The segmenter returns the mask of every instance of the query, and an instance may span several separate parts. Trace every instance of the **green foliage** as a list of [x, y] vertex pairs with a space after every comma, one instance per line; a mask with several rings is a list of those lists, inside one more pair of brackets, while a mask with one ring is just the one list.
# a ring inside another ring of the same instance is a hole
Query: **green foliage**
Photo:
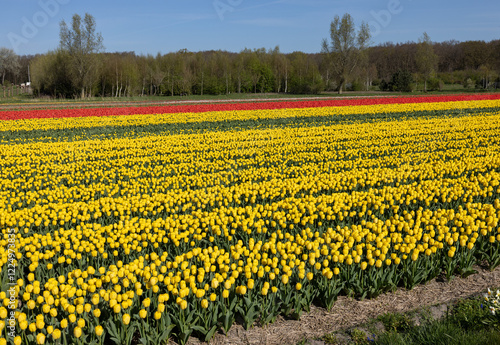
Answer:
[[465, 79], [464, 84], [464, 88], [471, 89], [475, 88], [475, 84], [474, 80], [473, 80], [469, 77]]
[[298, 94], [316, 94], [320, 92], [324, 89], [323, 81], [316, 65], [309, 59], [307, 55], [303, 53], [296, 52], [290, 55], [291, 69], [289, 86], [290, 92]]
[[414, 80], [412, 74], [407, 70], [399, 70], [392, 75], [392, 79], [388, 82], [384, 80], [381, 81], [379, 87], [381, 91], [392, 91], [407, 92], [411, 92]]
[[32, 62], [31, 67], [33, 78], [32, 85], [35, 95], [41, 95], [46, 94], [61, 98], [68, 98], [73, 96], [76, 90], [72, 82], [70, 68], [71, 63], [69, 54], [61, 50], [56, 50], [43, 55], [39, 56]]
[[363, 89], [364, 85], [358, 81], [354, 81], [350, 86], [348, 89], [351, 91], [363, 91]]
[[332, 69], [335, 78], [339, 81], [338, 86], [338, 92], [342, 93], [343, 88], [348, 78], [351, 78], [356, 67], [363, 59], [363, 53], [366, 49], [369, 43], [371, 37], [369, 28], [367, 23], [363, 22], [358, 31], [350, 14], [346, 13], [341, 18], [336, 15], [330, 26], [330, 41], [324, 39], [322, 43], [322, 52]]
[[419, 40], [418, 47], [417, 45], [416, 63], [418, 71], [424, 80], [424, 92], [429, 90], [427, 83], [431, 77], [437, 69], [439, 58], [439, 56], [434, 52], [434, 48], [429, 36], [425, 31], [422, 36]]
[[377, 317], [385, 326], [386, 330], [398, 332], [407, 331], [413, 326], [413, 323], [409, 316], [405, 314], [395, 313], [388, 313]]
[[326, 343], [324, 344], [329, 344], [333, 345], [338, 343], [337, 337], [336, 337], [335, 333], [328, 333], [322, 337], [322, 340]]
[[392, 77], [392, 90], [394, 91], [407, 92], [411, 92], [412, 90], [413, 77], [411, 73], [407, 70], [398, 70]]
[[77, 14], [73, 15], [70, 29], [64, 20], [60, 23], [60, 49], [64, 51], [68, 54], [70, 59], [69, 70], [71, 74], [71, 81], [75, 88], [80, 92], [81, 98], [85, 97], [87, 90], [91, 88], [96, 79], [96, 69], [98, 65], [98, 57], [96, 54], [103, 50], [103, 39], [100, 33], [96, 33], [96, 22], [93, 16], [88, 13], [86, 13], [83, 19]]
[[391, 331], [381, 335], [377, 340], [376, 343], [378, 345], [410, 345], [409, 340], [406, 334], [393, 331]]
[[489, 310], [483, 306], [483, 300], [475, 298], [477, 299], [469, 299], [461, 301], [454, 305], [451, 312], [449, 316], [449, 321], [455, 324], [461, 328], [468, 331], [473, 331], [480, 330], [486, 328], [486, 325], [483, 321], [488, 318], [489, 318], [490, 314]]
[[369, 344], [369, 341], [367, 335], [364, 331], [357, 328], [355, 328], [351, 330], [350, 335], [353, 342], [357, 345], [364, 345]]
[[381, 334], [375, 342], [378, 345], [389, 345], [397, 344], [414, 345], [435, 344], [454, 345], [458, 344], [469, 345], [487, 345], [500, 343], [500, 333], [499, 329], [486, 321], [490, 319], [490, 314], [488, 309], [484, 307], [481, 299], [476, 298], [462, 300], [453, 305], [448, 315], [442, 319], [438, 320], [429, 320], [423, 323], [421, 326], [413, 327], [406, 316], [395, 314], [387, 314], [377, 318], [382, 321], [387, 329], [387, 332]]
[[15, 73], [19, 70], [20, 66], [19, 62], [19, 58], [16, 53], [12, 50], [4, 47], [0, 47], [0, 81], [2, 85], [7, 86], [5, 83], [5, 76], [7, 72]]
[[440, 91], [442, 90], [444, 86], [444, 82], [440, 79], [438, 78], [432, 77], [427, 80], [427, 91]]

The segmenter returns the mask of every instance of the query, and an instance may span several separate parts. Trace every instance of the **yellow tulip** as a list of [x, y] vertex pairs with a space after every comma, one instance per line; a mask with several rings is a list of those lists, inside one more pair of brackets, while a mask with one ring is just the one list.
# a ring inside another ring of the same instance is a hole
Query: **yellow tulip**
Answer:
[[77, 326], [76, 328], [75, 326], [73, 333], [76, 338], [80, 338], [82, 334], [82, 330], [81, 328]]
[[52, 333], [52, 338], [55, 340], [59, 339], [61, 336], [61, 331], [58, 329], [54, 329]]
[[208, 301], [207, 299], [203, 299], [201, 302], [201, 307], [204, 309], [208, 308]]
[[45, 342], [45, 338], [46, 338], [44, 334], [42, 333], [38, 333], [40, 334], [37, 334], [36, 338], [37, 344], [44, 344]]
[[289, 279], [287, 275], [283, 275], [281, 278], [282, 283], [286, 285], [287, 283], [288, 285], [288, 281]]
[[97, 325], [95, 328], [95, 332], [96, 336], [100, 337], [100, 335], [101, 337], [104, 331], [103, 327], [101, 325]]

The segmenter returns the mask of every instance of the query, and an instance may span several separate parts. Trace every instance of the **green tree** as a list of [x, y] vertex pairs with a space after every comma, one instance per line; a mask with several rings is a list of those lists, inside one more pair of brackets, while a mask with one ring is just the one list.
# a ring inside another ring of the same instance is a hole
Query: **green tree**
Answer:
[[438, 64], [439, 58], [434, 52], [433, 46], [429, 36], [425, 31], [423, 35], [419, 40], [416, 57], [417, 66], [418, 70], [424, 81], [424, 92], [428, 91], [427, 90], [427, 81], [432, 77], [436, 70]]
[[71, 83], [70, 76], [69, 77], [71, 63], [69, 54], [67, 52], [60, 50], [56, 50], [37, 57], [30, 63], [30, 69], [33, 88], [38, 95], [44, 94], [63, 98], [70, 97], [74, 92], [74, 88]]
[[342, 18], [336, 15], [330, 26], [330, 43], [324, 38], [322, 45], [322, 51], [325, 55], [332, 65], [334, 73], [338, 80], [338, 92], [341, 93], [346, 81], [352, 74], [362, 59], [362, 54], [369, 44], [371, 37], [368, 24], [363, 22], [357, 31], [351, 15], [346, 13]]
[[289, 55], [291, 68], [290, 79], [290, 92], [297, 94], [317, 94], [323, 90], [323, 82], [316, 63], [310, 56], [302, 52], [295, 52]]
[[13, 50], [3, 47], [0, 50], [0, 72], [2, 80], [2, 85], [4, 85], [5, 80], [5, 76], [7, 72], [15, 73], [19, 70], [20, 66], [18, 57]]
[[410, 92], [412, 91], [412, 87], [413, 79], [412, 74], [407, 70], [399, 70], [393, 75], [392, 80], [392, 89], [395, 91], [406, 92]]
[[74, 86], [81, 91], [81, 98], [85, 98], [85, 92], [86, 88], [91, 86], [93, 81], [92, 77], [94, 70], [98, 64], [98, 53], [104, 49], [103, 44], [103, 39], [101, 34], [96, 32], [96, 23], [94, 17], [86, 12], [83, 22], [81, 17], [77, 14], [73, 15], [70, 29], [63, 19], [60, 24], [60, 48], [68, 52], [71, 58], [72, 73]]

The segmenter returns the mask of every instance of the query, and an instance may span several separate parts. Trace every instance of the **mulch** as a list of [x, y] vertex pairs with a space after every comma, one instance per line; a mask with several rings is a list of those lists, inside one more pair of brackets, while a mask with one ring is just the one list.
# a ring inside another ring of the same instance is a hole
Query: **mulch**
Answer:
[[[211, 345], [248, 345], [259, 344], [272, 345], [295, 344], [304, 339], [314, 339], [329, 333], [347, 329], [357, 326], [386, 313], [404, 313], [416, 310], [426, 306], [449, 304], [461, 299], [477, 296], [488, 288], [495, 288], [500, 287], [500, 266], [492, 271], [476, 267], [474, 268], [479, 272], [465, 278], [455, 277], [449, 282], [439, 277], [424, 285], [418, 286], [411, 290], [400, 289], [383, 294], [374, 299], [358, 300], [341, 295], [330, 312], [324, 309], [313, 305], [309, 313], [304, 313], [299, 321], [295, 320], [289, 320], [279, 317], [275, 323], [264, 327], [256, 326], [248, 330], [236, 323], [226, 335], [218, 332], [210, 342]], [[207, 344], [192, 336], [187, 343], [191, 345], [198, 345]], [[168, 344], [176, 344], [172, 340]]]

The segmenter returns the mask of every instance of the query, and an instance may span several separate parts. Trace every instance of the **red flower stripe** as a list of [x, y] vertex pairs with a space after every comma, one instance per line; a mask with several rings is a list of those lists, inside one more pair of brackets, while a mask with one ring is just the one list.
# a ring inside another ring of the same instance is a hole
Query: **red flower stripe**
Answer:
[[56, 109], [13, 111], [0, 111], [0, 120], [14, 120], [40, 118], [83, 117], [94, 116], [132, 115], [145, 114], [202, 112], [219, 111], [271, 109], [343, 106], [352, 106], [382, 104], [432, 103], [437, 102], [469, 101], [482, 100], [495, 100], [500, 99], [500, 94], [475, 94], [473, 95], [455, 95], [433, 96], [404, 97], [370, 98], [358, 98], [330, 100], [294, 101], [284, 101], [245, 103], [198, 104], [139, 107], [94, 108], [88, 109]]

